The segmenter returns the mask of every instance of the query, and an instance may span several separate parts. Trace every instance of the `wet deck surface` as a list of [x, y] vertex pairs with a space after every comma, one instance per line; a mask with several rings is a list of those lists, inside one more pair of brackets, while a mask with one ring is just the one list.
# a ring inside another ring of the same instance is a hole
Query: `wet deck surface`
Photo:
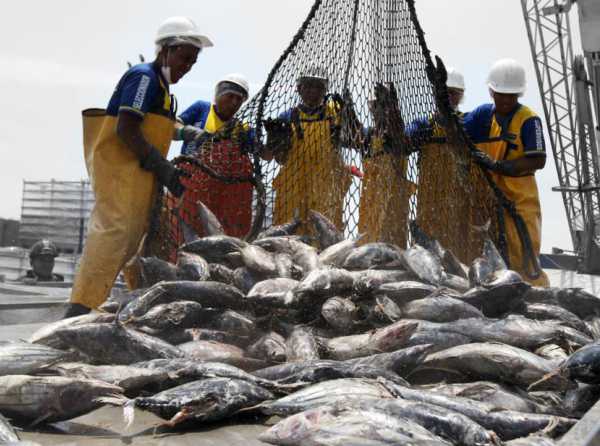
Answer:
[[251, 424], [251, 420], [243, 422], [248, 424], [226, 424], [211, 426], [202, 430], [174, 432], [161, 432], [157, 427], [163, 420], [149, 413], [136, 410], [134, 424], [127, 430], [122, 418], [122, 410], [118, 408], [104, 407], [86, 415], [66, 422], [55, 423], [50, 426], [44, 426], [40, 431], [23, 431], [19, 433], [22, 440], [34, 441], [44, 445], [80, 445], [99, 446], [136, 445], [159, 446], [173, 445], [182, 446], [202, 445], [219, 446], [242, 445], [247, 446], [266, 445], [256, 439], [266, 428], [262, 425]]

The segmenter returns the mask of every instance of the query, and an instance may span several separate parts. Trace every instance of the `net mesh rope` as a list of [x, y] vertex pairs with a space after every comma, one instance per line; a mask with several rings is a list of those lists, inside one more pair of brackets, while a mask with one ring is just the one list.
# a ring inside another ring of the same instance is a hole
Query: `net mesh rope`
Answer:
[[[251, 239], [261, 230], [299, 217], [303, 222], [298, 233], [310, 235], [309, 210], [321, 212], [349, 237], [362, 235], [365, 242], [389, 242], [405, 248], [411, 242], [410, 223], [415, 222], [425, 233], [437, 239], [467, 264], [480, 254], [484, 234], [474, 228], [492, 220], [489, 233], [502, 250], [502, 211], [497, 194], [480, 168], [471, 161], [469, 144], [460, 126], [459, 117], [449, 108], [444, 66], [439, 59], [433, 64], [414, 7], [414, 0], [316, 0], [301, 28], [271, 70], [263, 88], [249, 100], [224, 129], [197, 146], [195, 156], [178, 158], [174, 161], [193, 176], [185, 181], [188, 189], [180, 201], [162, 192], [157, 200], [146, 245], [146, 253], [173, 260], [176, 251], [191, 230], [200, 236], [206, 235], [198, 213], [199, 200], [211, 209], [222, 223], [226, 234]], [[316, 72], [327, 78], [327, 88], [317, 106], [312, 106], [299, 93], [299, 81], [314, 78]]]

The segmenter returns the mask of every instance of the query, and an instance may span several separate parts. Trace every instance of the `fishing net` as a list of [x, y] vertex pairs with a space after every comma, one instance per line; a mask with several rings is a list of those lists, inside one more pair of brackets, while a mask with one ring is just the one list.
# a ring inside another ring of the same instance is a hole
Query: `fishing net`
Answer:
[[[473, 228], [489, 221], [498, 222], [498, 201], [483, 172], [472, 163], [458, 116], [449, 107], [444, 66], [440, 60], [432, 61], [414, 9], [414, 0], [316, 0], [306, 19], [288, 47], [273, 66], [263, 87], [237, 114], [224, 131], [200, 145], [195, 156], [177, 159], [177, 163], [193, 174], [187, 184], [188, 190], [180, 203], [167, 195], [161, 195], [156, 205], [146, 251], [168, 259], [185, 238], [185, 228], [204, 234], [196, 204], [200, 199], [221, 219], [226, 233], [252, 239], [260, 229], [283, 223], [297, 217], [304, 221], [298, 233], [312, 235], [308, 217], [309, 209], [319, 211], [344, 231], [347, 237], [363, 236], [363, 241], [382, 241], [405, 247], [412, 241], [409, 227], [411, 222], [455, 252], [462, 261], [468, 263], [481, 252], [483, 233]], [[489, 233], [496, 242], [501, 241], [499, 224], [494, 224]]]

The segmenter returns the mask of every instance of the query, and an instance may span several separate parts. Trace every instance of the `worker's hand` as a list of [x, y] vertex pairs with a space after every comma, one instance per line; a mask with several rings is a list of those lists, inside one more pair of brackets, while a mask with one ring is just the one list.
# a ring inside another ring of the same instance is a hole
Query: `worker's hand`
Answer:
[[188, 143], [192, 141], [195, 141], [201, 137], [206, 131], [200, 128], [190, 125], [185, 125], [179, 130], [181, 138], [184, 142]]
[[278, 118], [274, 119], [265, 119], [263, 122], [265, 128], [268, 133], [277, 134], [285, 134], [290, 131], [289, 122], [283, 120]]
[[497, 162], [490, 157], [484, 152], [480, 150], [472, 150], [471, 154], [476, 163], [485, 168], [492, 171], [496, 171], [497, 167]]
[[153, 172], [161, 185], [165, 187], [176, 197], [180, 197], [186, 189], [180, 181], [182, 177], [189, 176], [187, 173], [177, 168], [170, 162], [164, 158], [156, 148], [152, 148], [152, 149], [141, 163], [141, 167], [146, 170]]

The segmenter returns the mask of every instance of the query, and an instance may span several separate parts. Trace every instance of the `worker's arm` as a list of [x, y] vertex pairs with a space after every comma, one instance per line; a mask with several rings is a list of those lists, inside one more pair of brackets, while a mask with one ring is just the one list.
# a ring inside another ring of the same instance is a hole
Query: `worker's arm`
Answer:
[[[546, 156], [526, 157], [513, 160], [508, 160], [492, 161], [486, 154], [480, 155], [484, 152], [480, 152], [474, 156], [478, 162], [486, 168], [502, 175], [515, 177], [522, 176], [533, 173], [537, 170], [541, 169], [545, 166]], [[484, 156], [488, 158], [488, 160], [484, 160]]]
[[141, 130], [141, 125], [144, 119], [139, 115], [125, 110], [121, 110], [118, 115], [117, 130], [117, 135], [121, 139], [128, 149], [132, 151], [140, 161], [140, 166], [144, 169], [154, 173], [159, 183], [166, 187], [171, 193], [177, 197], [181, 196], [185, 189], [179, 179], [184, 173], [163, 157], [159, 151], [146, 140]]
[[151, 144], [147, 142], [141, 130], [141, 126], [143, 121], [143, 117], [137, 114], [125, 110], [121, 110], [118, 115], [117, 130], [117, 134], [127, 148], [133, 152], [140, 161], [146, 160], [146, 158], [153, 149], [156, 150]]

